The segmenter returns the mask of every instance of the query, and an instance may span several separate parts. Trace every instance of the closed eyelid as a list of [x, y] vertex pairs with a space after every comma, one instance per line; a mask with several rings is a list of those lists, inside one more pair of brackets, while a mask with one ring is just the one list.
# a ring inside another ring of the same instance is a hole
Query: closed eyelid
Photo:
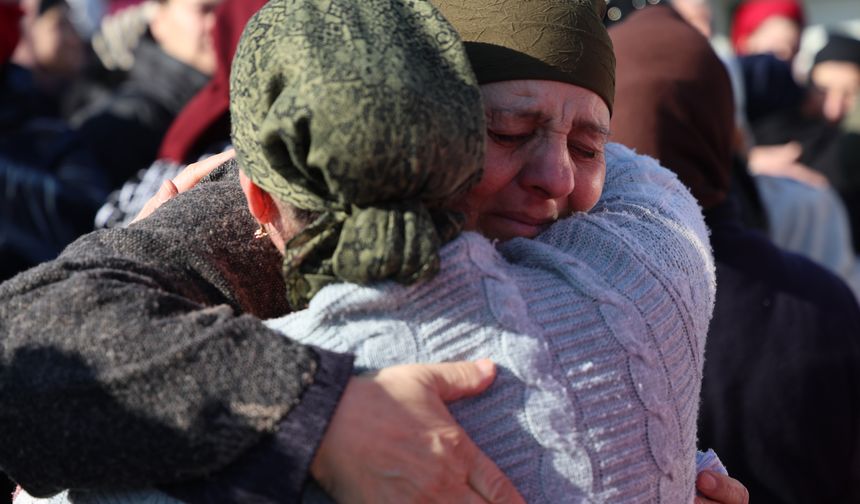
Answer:
[[571, 135], [575, 135], [584, 133], [590, 136], [601, 139], [602, 143], [606, 143], [611, 134], [611, 131], [609, 127], [593, 121], [587, 120], [575, 120], [572, 124]]
[[544, 114], [538, 110], [524, 109], [517, 109], [498, 107], [487, 108], [485, 114], [487, 121], [491, 123], [495, 121], [525, 121], [538, 122], [544, 120]]

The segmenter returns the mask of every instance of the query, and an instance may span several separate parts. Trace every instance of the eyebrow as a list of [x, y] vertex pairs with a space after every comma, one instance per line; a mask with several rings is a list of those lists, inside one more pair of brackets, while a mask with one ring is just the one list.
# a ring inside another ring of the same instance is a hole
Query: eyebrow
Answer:
[[[494, 107], [486, 112], [490, 120], [494, 119], [497, 114], [513, 116], [518, 119], [525, 119], [540, 122], [546, 121], [546, 115], [542, 112], [538, 110], [524, 109], [514, 109], [499, 107]], [[581, 118], [575, 118], [571, 124], [572, 128], [578, 130], [583, 130], [590, 133], [600, 135], [608, 139], [611, 133], [609, 127], [592, 120]]]
[[574, 129], [590, 131], [589, 132], [600, 135], [606, 138], [610, 137], [611, 131], [608, 127], [597, 122], [585, 119], [575, 119], [572, 124]]

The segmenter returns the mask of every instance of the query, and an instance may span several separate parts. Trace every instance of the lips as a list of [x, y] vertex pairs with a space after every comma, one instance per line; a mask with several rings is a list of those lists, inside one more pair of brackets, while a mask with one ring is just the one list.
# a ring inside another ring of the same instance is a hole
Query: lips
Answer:
[[508, 235], [512, 238], [518, 236], [531, 238], [538, 235], [550, 226], [556, 219], [553, 217], [537, 217], [520, 214], [498, 213], [493, 215], [497, 223], [505, 227]]

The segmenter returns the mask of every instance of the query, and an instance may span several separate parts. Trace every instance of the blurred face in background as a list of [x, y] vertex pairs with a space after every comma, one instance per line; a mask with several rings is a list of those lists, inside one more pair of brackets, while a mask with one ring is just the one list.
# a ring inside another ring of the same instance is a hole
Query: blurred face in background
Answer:
[[221, 0], [165, 0], [159, 4], [159, 8], [150, 24], [152, 35], [165, 53], [209, 76], [214, 72], [216, 64], [216, 56], [213, 43], [212, 33], [215, 22], [215, 9]]
[[24, 20], [21, 44], [27, 47], [28, 55], [18, 62], [41, 73], [48, 77], [66, 79], [74, 77], [82, 68], [84, 59], [83, 42], [71, 22], [69, 7], [64, 3], [58, 3], [40, 14], [38, 12], [39, 1], [29, 1], [22, 4], [26, 13]]
[[800, 46], [801, 28], [794, 20], [781, 16], [773, 16], [764, 21], [745, 41], [742, 54], [760, 54], [771, 53], [783, 61], [792, 61], [797, 54]]
[[860, 66], [850, 62], [840, 61], [825, 61], [817, 64], [813, 67], [811, 74], [811, 80], [814, 88], [818, 94], [821, 101], [821, 108], [823, 116], [831, 123], [839, 123], [857, 104], [858, 95], [860, 95]]

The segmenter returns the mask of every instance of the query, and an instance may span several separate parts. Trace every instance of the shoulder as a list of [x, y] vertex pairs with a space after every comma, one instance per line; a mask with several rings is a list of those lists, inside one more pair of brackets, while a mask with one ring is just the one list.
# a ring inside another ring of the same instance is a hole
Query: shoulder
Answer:
[[619, 143], [610, 142], [606, 144], [605, 153], [607, 163], [607, 167], [614, 166], [627, 165], [631, 164], [640, 166], [665, 170], [665, 168], [662, 168], [657, 160], [647, 155], [637, 153], [635, 150]]

